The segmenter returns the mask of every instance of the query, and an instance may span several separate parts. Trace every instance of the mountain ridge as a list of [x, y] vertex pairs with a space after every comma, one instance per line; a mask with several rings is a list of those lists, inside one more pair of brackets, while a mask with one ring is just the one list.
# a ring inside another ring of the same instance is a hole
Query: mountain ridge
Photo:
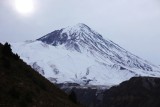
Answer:
[[[54, 45], [56, 43], [48, 43], [48, 37], [53, 42], [55, 42], [56, 40], [52, 40], [52, 38], [57, 37], [63, 37], [59, 39], [57, 41], [62, 42], [59, 44], [61, 45], [66, 43], [67, 46], [68, 43], [65, 42], [70, 41], [69, 42], [70, 45], [71, 44], [70, 40], [71, 41], [75, 43], [76, 44], [74, 44], [76, 48], [74, 49], [80, 52], [81, 50], [79, 48], [80, 46], [78, 45], [81, 45], [81, 47], [84, 47], [84, 45], [88, 45], [88, 47], [92, 44], [92, 49], [93, 48], [96, 48], [97, 51], [102, 51], [100, 52], [104, 54], [108, 53], [105, 51], [110, 51], [109, 47], [110, 48], [116, 48], [116, 49], [129, 54], [133, 55], [135, 57], [140, 59], [139, 57], [132, 54], [121, 47], [110, 40], [106, 40], [99, 34], [94, 31], [86, 25], [81, 23], [78, 24], [72, 27], [68, 27], [64, 29], [64, 28], [60, 30], [60, 32], [56, 34], [52, 34], [52, 33], [56, 33], [57, 31], [57, 30], [42, 37], [43, 38], [36, 39], [38, 40], [48, 44]], [[100, 50], [104, 48], [108, 50]], [[147, 63], [149, 63], [145, 61], [145, 60], [143, 61]], [[91, 44], [87, 44], [88, 43], [86, 42], [90, 43]], [[82, 41], [83, 43], [83, 44], [81, 43]], [[95, 45], [97, 46], [93, 46], [93, 45]], [[81, 42], [79, 43], [76, 42]], [[102, 42], [100, 43], [97, 42]]]
[[105, 91], [103, 95], [103, 99], [101, 107], [136, 107], [159, 107], [160, 105], [159, 98], [160, 100], [160, 90], [159, 92], [160, 86], [160, 78], [150, 77], [134, 77], [130, 79], [130, 80], [122, 82], [120, 85], [116, 86], [113, 87], [108, 90]]

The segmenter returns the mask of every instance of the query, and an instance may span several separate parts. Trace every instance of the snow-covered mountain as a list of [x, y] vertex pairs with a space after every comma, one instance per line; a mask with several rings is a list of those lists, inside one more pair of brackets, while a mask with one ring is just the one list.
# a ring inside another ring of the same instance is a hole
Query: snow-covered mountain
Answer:
[[132, 54], [110, 40], [105, 39], [98, 33], [94, 31], [85, 24], [78, 24], [72, 27], [69, 27], [54, 31], [34, 41], [29, 41], [18, 43], [13, 43], [12, 48], [14, 52], [19, 54], [22, 59], [30, 65], [42, 75], [51, 81], [55, 83], [77, 83], [83, 85], [116, 85], [135, 76], [143, 76], [160, 77], [160, 71], [159, 67], [152, 64]]

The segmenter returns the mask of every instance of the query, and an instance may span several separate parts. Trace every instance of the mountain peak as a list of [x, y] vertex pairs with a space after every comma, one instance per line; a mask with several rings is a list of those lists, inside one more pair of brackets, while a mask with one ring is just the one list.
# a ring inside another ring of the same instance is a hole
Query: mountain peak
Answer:
[[74, 33], [75, 32], [80, 32], [87, 31], [87, 29], [90, 33], [91, 28], [85, 24], [83, 23], [79, 23], [73, 26], [69, 26], [63, 29], [65, 33], [66, 32], [69, 31]]
[[74, 26], [81, 27], [81, 28], [84, 27], [89, 27], [85, 24], [83, 23], [79, 23]]

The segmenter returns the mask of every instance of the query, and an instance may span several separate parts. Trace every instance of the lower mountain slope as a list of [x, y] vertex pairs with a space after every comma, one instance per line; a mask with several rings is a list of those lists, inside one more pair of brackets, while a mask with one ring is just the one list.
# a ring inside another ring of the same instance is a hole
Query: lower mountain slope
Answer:
[[160, 78], [148, 77], [134, 77], [127, 81], [126, 81], [122, 83], [118, 86], [115, 86], [111, 88], [103, 93], [103, 100], [102, 107], [160, 107]]
[[68, 96], [58, 88], [51, 83], [46, 79], [36, 72], [29, 66], [20, 59], [18, 55], [13, 54], [9, 44], [6, 43], [4, 46], [0, 43], [0, 107], [79, 107], [79, 106], [72, 102]]
[[117, 86], [112, 87], [108, 89], [101, 89], [97, 87], [97, 88], [92, 86], [92, 87], [81, 87], [75, 84], [74, 85], [72, 89], [65, 87], [63, 87], [63, 90], [67, 92], [72, 91], [69, 93], [73, 93], [75, 94], [76, 102], [77, 102], [85, 106], [86, 107], [160, 107], [160, 78], [152, 77], [132, 77], [131, 79], [124, 82]]

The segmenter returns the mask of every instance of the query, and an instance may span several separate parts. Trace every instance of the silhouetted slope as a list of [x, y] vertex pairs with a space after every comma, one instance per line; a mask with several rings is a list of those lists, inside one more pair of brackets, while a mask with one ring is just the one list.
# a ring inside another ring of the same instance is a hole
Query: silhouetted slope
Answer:
[[10, 48], [9, 44], [5, 44], [5, 46], [4, 47], [1, 43], [0, 46], [0, 107], [2, 106], [7, 107], [11, 106], [12, 107], [60, 107], [74, 107], [78, 106], [76, 105], [70, 101], [68, 96], [42, 76], [21, 60], [18, 55], [13, 54], [11, 49]]
[[160, 78], [144, 77], [134, 77], [127, 81], [126, 81], [120, 84], [119, 86], [113, 87], [105, 92], [104, 95], [104, 97], [102, 107], [160, 107]]

